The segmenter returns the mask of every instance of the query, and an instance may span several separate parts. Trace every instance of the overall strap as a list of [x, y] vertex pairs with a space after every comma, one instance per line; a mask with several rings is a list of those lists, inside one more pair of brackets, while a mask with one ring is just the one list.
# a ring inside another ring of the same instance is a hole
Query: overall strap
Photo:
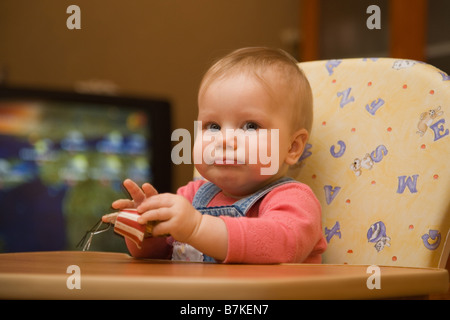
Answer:
[[[296, 182], [295, 180], [289, 177], [283, 177], [266, 186], [262, 189], [247, 197], [239, 200], [231, 206], [240, 212], [244, 216], [251, 207], [255, 203], [264, 196], [275, 188], [283, 184], [294, 182]], [[196, 193], [193, 200], [192, 205], [197, 209], [206, 208], [211, 200], [222, 190], [214, 184], [209, 181], [201, 186]]]
[[209, 203], [214, 197], [216, 195], [222, 190], [214, 184], [210, 182], [207, 182], [200, 186], [200, 187], [194, 196], [192, 203], [193, 207], [197, 209], [197, 208], [206, 207]]
[[297, 181], [289, 177], [283, 177], [266, 186], [262, 189], [247, 197], [239, 200], [235, 203], [232, 205], [235, 207], [241, 212], [242, 212], [245, 216], [248, 211], [256, 202], [278, 186], [288, 183], [296, 182]]

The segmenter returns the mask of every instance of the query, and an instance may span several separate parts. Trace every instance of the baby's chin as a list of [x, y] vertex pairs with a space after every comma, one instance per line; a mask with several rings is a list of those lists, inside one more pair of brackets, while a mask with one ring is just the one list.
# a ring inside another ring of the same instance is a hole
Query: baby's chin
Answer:
[[242, 177], [222, 176], [224, 177], [218, 177], [212, 178], [207, 180], [213, 183], [219, 187], [225, 195], [236, 198], [242, 198], [252, 194], [259, 190], [272, 181], [271, 176], [258, 176], [259, 179], [244, 178]]

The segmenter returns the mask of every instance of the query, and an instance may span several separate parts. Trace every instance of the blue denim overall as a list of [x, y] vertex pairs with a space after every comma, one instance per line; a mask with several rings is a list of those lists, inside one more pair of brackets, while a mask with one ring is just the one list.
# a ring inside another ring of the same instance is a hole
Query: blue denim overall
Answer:
[[[196, 210], [200, 211], [203, 214], [208, 214], [214, 216], [220, 216], [222, 215], [234, 217], [244, 217], [250, 208], [260, 199], [275, 188], [283, 184], [294, 182], [297, 182], [293, 179], [288, 177], [283, 177], [249, 196], [241, 199], [229, 206], [207, 207], [208, 203], [222, 190], [210, 182], [205, 183], [199, 188], [194, 197], [192, 204]], [[174, 241], [173, 244], [173, 251], [172, 260], [216, 262], [213, 258], [202, 254], [200, 251], [187, 244]]]

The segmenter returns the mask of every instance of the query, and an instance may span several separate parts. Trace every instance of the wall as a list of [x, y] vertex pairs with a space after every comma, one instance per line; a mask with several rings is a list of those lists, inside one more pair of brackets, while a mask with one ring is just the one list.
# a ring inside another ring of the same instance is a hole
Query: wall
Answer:
[[[196, 95], [199, 82], [203, 73], [215, 59], [239, 47], [260, 45], [279, 47], [296, 54], [295, 44], [288, 43], [290, 38], [295, 40], [298, 27], [298, 0], [137, 0], [130, 1], [118, 0], [73, 0], [69, 1], [47, 0], [32, 1], [26, 0], [1, 0], [0, 8], [0, 78], [10, 85], [41, 87], [55, 89], [72, 89], [81, 81], [104, 81], [117, 87], [120, 94], [169, 98], [173, 105], [173, 128], [186, 128], [193, 132], [193, 125], [197, 112]], [[67, 15], [66, 10], [70, 4], [77, 4], [81, 10], [81, 30], [68, 30], [66, 26]], [[191, 165], [174, 166], [174, 190], [191, 179], [193, 169]]]

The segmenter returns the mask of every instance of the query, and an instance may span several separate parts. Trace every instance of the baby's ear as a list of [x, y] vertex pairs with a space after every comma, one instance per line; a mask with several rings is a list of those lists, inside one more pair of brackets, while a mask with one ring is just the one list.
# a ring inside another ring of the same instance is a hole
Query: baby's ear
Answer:
[[289, 165], [294, 165], [298, 160], [302, 154], [308, 139], [309, 135], [308, 131], [305, 129], [300, 129], [293, 133], [291, 137], [291, 144], [285, 162]]

